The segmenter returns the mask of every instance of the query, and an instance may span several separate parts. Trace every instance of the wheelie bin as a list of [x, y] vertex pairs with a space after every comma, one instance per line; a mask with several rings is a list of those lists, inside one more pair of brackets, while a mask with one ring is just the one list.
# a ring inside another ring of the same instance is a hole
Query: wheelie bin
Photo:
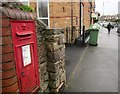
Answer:
[[96, 24], [94, 24], [90, 26], [90, 34], [89, 45], [96, 46], [98, 45], [97, 40], [98, 42], [98, 35], [100, 27]]

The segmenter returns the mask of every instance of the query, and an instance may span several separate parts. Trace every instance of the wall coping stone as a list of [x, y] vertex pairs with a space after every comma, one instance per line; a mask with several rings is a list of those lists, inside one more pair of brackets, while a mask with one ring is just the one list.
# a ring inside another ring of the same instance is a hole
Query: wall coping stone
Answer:
[[12, 19], [17, 19], [21, 20], [19, 19], [23, 20], [21, 19], [26, 20], [34, 20], [36, 16], [35, 15], [34, 13], [30, 12], [25, 12], [21, 10], [17, 9], [11, 9], [8, 7], [4, 7], [0, 6], [0, 9], [1, 13], [2, 13], [6, 16]]

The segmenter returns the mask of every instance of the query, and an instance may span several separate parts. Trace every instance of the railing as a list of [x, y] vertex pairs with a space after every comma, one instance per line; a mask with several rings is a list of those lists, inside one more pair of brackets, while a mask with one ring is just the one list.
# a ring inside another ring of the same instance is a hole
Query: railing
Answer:
[[75, 39], [79, 38], [80, 34], [79, 33], [79, 29], [77, 27], [73, 27], [73, 32], [71, 28], [72, 27], [68, 27], [64, 29], [65, 39], [67, 44], [73, 44], [75, 41]]
[[89, 41], [90, 34], [90, 30], [89, 29], [85, 30], [85, 26], [83, 26], [83, 31], [82, 40], [83, 44], [84, 44]]
[[[83, 32], [80, 36], [79, 30], [80, 29], [76, 27], [72, 27], [74, 28], [73, 31], [73, 33], [70, 27], [65, 28], [64, 31], [65, 36], [66, 44], [74, 44], [79, 43], [83, 45], [87, 42], [88, 42], [90, 33], [90, 32], [89, 28], [88, 30], [85, 30], [85, 26], [83, 26], [82, 32]], [[78, 41], [79, 41], [79, 42], [78, 43]]]

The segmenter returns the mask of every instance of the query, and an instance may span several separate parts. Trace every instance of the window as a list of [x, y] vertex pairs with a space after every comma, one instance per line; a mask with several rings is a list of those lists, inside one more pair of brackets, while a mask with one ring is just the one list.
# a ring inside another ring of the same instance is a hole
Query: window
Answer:
[[48, 8], [49, 4], [48, 0], [38, 0], [37, 5], [37, 13], [38, 19], [42, 20], [48, 27], [49, 25], [49, 6]]
[[29, 0], [19, 0], [22, 4], [29, 5]]

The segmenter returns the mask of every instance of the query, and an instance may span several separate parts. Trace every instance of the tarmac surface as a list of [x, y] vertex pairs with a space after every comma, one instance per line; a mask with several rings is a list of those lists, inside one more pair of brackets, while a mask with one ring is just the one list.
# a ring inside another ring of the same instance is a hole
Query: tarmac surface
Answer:
[[98, 37], [98, 46], [92, 46], [88, 45], [85, 47], [67, 47], [66, 50], [66, 67], [67, 81], [67, 85], [65, 91], [66, 92], [118, 92], [118, 39], [119, 37], [115, 29], [111, 30], [111, 34], [108, 34], [107, 29], [103, 28], [101, 28]]

